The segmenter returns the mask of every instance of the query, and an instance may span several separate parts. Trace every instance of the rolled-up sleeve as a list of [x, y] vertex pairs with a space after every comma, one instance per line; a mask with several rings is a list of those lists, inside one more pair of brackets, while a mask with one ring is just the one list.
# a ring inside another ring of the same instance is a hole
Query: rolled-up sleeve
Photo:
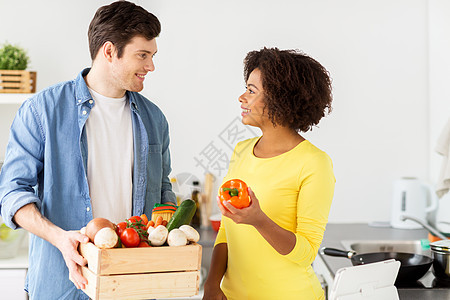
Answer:
[[12, 220], [16, 212], [22, 207], [30, 203], [35, 203], [40, 207], [40, 200], [36, 195], [34, 189], [37, 183], [38, 175], [41, 171], [43, 167], [43, 161], [45, 136], [36, 110], [31, 100], [27, 100], [21, 107], [17, 113], [10, 129], [10, 136], [6, 152], [4, 164], [0, 173], [0, 207], [3, 220], [7, 226], [16, 229], [17, 225]]

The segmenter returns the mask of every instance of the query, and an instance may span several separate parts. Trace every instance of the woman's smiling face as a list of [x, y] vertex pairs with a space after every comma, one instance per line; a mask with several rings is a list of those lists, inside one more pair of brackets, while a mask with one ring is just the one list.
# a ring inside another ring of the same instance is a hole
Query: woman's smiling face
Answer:
[[264, 99], [265, 95], [262, 83], [261, 74], [260, 70], [256, 68], [250, 74], [248, 78], [247, 83], [246, 91], [238, 98], [241, 103], [242, 113], [241, 112], [242, 120], [243, 124], [257, 127], [261, 127], [260, 128], [269, 122], [271, 123], [268, 117], [266, 106]]

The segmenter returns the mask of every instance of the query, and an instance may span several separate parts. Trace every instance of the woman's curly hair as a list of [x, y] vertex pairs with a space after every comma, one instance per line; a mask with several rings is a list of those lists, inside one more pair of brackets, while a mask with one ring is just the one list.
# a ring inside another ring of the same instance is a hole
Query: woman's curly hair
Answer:
[[331, 112], [332, 92], [331, 81], [328, 71], [317, 61], [303, 53], [297, 50], [280, 50], [277, 48], [264, 48], [259, 51], [255, 51], [249, 52], [244, 60], [244, 76], [246, 83], [251, 72], [255, 69], [259, 69], [261, 73], [262, 81], [265, 97], [264, 97], [269, 118], [274, 125], [278, 125], [304, 132], [311, 130], [313, 126], [317, 125], [322, 117]]

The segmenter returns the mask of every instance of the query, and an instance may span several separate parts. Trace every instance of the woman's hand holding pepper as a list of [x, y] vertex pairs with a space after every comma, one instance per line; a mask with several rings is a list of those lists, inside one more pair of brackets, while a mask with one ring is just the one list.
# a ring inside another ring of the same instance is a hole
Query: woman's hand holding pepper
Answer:
[[256, 227], [259, 224], [267, 217], [260, 207], [259, 201], [252, 190], [248, 187], [248, 191], [250, 199], [250, 205], [247, 207], [238, 209], [226, 201], [221, 202], [219, 196], [217, 199], [219, 208], [222, 214], [223, 215], [231, 219], [238, 224], [245, 224], [252, 225]]

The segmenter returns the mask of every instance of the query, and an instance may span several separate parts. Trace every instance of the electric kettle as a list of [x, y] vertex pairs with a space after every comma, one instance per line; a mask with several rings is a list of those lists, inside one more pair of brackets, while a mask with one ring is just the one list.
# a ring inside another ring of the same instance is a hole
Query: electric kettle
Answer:
[[438, 206], [439, 208], [436, 214], [436, 225], [437, 229], [444, 233], [450, 233], [450, 192], [449, 192], [445, 194], [439, 199]]
[[416, 178], [410, 177], [404, 177], [394, 182], [394, 190], [392, 202], [391, 221], [391, 226], [394, 228], [407, 229], [418, 229], [423, 227], [419, 224], [410, 220], [402, 220], [402, 215], [409, 215], [424, 221], [427, 219], [427, 214], [435, 211], [438, 206], [438, 200], [433, 187], [429, 184], [423, 182]]

